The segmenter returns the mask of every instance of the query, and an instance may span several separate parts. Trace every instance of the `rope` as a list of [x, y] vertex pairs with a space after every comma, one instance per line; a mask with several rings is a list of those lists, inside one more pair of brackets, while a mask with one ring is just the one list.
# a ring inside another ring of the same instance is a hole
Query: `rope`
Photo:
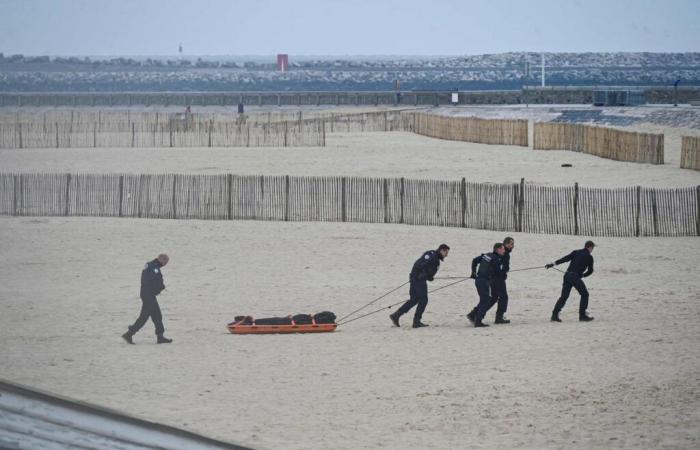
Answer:
[[361, 307], [348, 314], [341, 318], [336, 321], [339, 323], [358, 312], [371, 305], [381, 299], [401, 288], [407, 284], [411, 282], [409, 280], [401, 285], [389, 291], [377, 298], [373, 300]]
[[[389, 309], [395, 306], [403, 303], [408, 300], [402, 300], [402, 301], [392, 304], [359, 316], [349, 320], [347, 320], [341, 323], [339, 320], [338, 326], [346, 324], [369, 316], [387, 309]], [[471, 278], [462, 278], [462, 279], [433, 290], [432, 290], [427, 293], [432, 293], [465, 281]]]

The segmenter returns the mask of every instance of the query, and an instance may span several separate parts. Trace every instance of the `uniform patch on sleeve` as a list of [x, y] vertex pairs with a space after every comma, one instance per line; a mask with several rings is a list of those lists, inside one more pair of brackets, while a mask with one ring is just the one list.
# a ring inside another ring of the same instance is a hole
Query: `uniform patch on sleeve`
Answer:
[[430, 256], [426, 254], [424, 257], [424, 259], [428, 260], [429, 258], [430, 260]]
[[158, 268], [154, 268], [154, 273], [159, 273], [159, 272]]

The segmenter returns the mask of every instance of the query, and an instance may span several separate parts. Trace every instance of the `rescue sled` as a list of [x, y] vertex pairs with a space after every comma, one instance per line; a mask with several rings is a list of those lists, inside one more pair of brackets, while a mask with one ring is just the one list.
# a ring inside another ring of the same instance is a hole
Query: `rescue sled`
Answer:
[[309, 315], [299, 315], [282, 318], [254, 319], [250, 316], [238, 316], [235, 321], [228, 324], [227, 327], [230, 333], [235, 334], [278, 334], [301, 333], [314, 333], [333, 332], [337, 327], [334, 314], [325, 312], [317, 314], [313, 316]]

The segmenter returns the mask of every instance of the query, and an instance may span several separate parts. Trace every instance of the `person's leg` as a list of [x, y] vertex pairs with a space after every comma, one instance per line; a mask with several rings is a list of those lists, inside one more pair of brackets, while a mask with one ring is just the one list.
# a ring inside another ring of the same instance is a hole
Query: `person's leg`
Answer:
[[555, 305], [554, 309], [552, 312], [551, 320], [556, 322], [560, 322], [559, 315], [560, 311], [563, 309], [570, 294], [573, 284], [571, 283], [569, 274], [565, 274], [563, 278], [563, 282], [561, 294]]
[[486, 312], [491, 303], [490, 286], [489, 280], [483, 279], [477, 279], [476, 282], [477, 291], [479, 295], [479, 303], [477, 307], [477, 311], [475, 317], [475, 325], [479, 326], [483, 325], [482, 322]]
[[410, 284], [409, 293], [409, 299], [404, 304], [399, 307], [399, 309], [392, 314], [390, 316], [393, 324], [398, 327], [400, 326], [399, 319], [402, 315], [406, 313], [414, 306], [418, 303], [418, 299], [416, 287], [418, 281], [412, 280]]
[[497, 305], [496, 318], [498, 322], [499, 319], [504, 320], [504, 316], [507, 310], [508, 302], [508, 297], [506, 284], [506, 280], [500, 280], [495, 284], [497, 300], [498, 307]]
[[585, 284], [581, 278], [577, 278], [574, 282], [573, 286], [577, 290], [581, 297], [579, 307], [579, 319], [587, 320], [588, 317], [586, 313], [588, 305], [589, 295]]
[[421, 323], [422, 316], [427, 306], [428, 301], [427, 284], [427, 280], [422, 282], [416, 283], [416, 287], [415, 291], [417, 306], [414, 316], [413, 322], [413, 326], [416, 327], [423, 326], [422, 321]]
[[151, 311], [151, 319], [155, 327], [155, 334], [158, 336], [163, 335], [164, 331], [164, 328], [162, 320], [162, 314], [158, 303], [156, 299], [153, 304]]
[[151, 316], [153, 303], [157, 302], [156, 301], [154, 296], [147, 296], [143, 295], [145, 296], [141, 296], [142, 304], [140, 314], [136, 320], [133, 325], [129, 326], [129, 332], [132, 336], [139, 331], [143, 327], [150, 316]]

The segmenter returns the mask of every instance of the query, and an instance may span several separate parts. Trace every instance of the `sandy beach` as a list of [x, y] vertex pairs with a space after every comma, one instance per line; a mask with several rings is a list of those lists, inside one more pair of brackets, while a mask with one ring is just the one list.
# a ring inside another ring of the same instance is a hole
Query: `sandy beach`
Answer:
[[[573, 293], [558, 325], [548, 320], [561, 288], [561, 273], [538, 268], [509, 275], [510, 324], [475, 330], [464, 316], [478, 301], [470, 280], [432, 294], [424, 319], [431, 327], [413, 331], [407, 315], [400, 330], [391, 326], [387, 310], [342, 326], [332, 335], [233, 336], [224, 327], [237, 315], [274, 316], [330, 310], [342, 316], [406, 281], [411, 264], [423, 252], [445, 242], [453, 247], [437, 277], [465, 277], [471, 259], [506, 236], [497, 231], [376, 224], [25, 217], [0, 217], [0, 343], [0, 377], [224, 440], [269, 449], [479, 448], [484, 449], [696, 449], [700, 444], [700, 279], [697, 275], [698, 238], [596, 238], [595, 274], [586, 280], [591, 296], [589, 311], [597, 320], [586, 324], [577, 321], [578, 295]], [[47, 149], [0, 150], [2, 172], [161, 173], [209, 173], [378, 176], [498, 182], [526, 181], [555, 185], [676, 187], [700, 185], [699, 172], [679, 169], [680, 136], [699, 131], [639, 123], [631, 128], [666, 133], [666, 164], [659, 166], [618, 162], [578, 153], [444, 141], [406, 133], [331, 134], [326, 148], [216, 149]], [[166, 290], [159, 298], [171, 346], [156, 345], [151, 322], [135, 337], [136, 346], [127, 346], [119, 337], [139, 314], [138, 279], [144, 263], [161, 252], [170, 253], [171, 263], [164, 269]], [[541, 266], [582, 246], [587, 236], [512, 234], [517, 244], [510, 263], [513, 269]], [[380, 308], [407, 298], [408, 286], [376, 304]], [[432, 289], [454, 281], [437, 279]]]
[[[224, 327], [237, 314], [273, 315], [330, 310], [341, 316], [404, 282], [414, 258], [443, 241], [454, 247], [438, 275], [463, 277], [471, 258], [502, 237], [500, 233], [460, 229], [358, 224], [112, 220], [88, 218], [2, 218], [0, 229], [2, 288], [2, 377], [216, 437], [263, 448], [319, 449], [324, 448], [696, 448], [700, 439], [700, 346], [700, 312], [694, 256], [700, 248], [698, 239], [597, 239], [595, 274], [587, 280], [591, 295], [590, 313], [597, 319], [588, 325], [576, 321], [578, 298], [574, 296], [564, 311], [561, 325], [547, 320], [561, 284], [561, 274], [540, 269], [510, 275], [510, 325], [482, 329], [469, 327], [463, 315], [477, 302], [473, 284], [467, 282], [433, 293], [425, 319], [432, 327], [418, 330], [392, 327], [385, 312], [348, 324], [331, 335], [267, 336], [233, 336]], [[170, 253], [173, 261], [164, 270], [167, 289], [160, 299], [168, 335], [176, 341], [171, 346], [156, 346], [150, 322], [136, 337], [137, 346], [126, 346], [118, 336], [138, 313], [138, 275], [144, 261], [162, 250]], [[581, 245], [582, 237], [516, 234], [512, 268], [542, 265]], [[405, 290], [378, 304], [383, 306], [402, 300]], [[434, 287], [450, 282], [435, 280]]]

